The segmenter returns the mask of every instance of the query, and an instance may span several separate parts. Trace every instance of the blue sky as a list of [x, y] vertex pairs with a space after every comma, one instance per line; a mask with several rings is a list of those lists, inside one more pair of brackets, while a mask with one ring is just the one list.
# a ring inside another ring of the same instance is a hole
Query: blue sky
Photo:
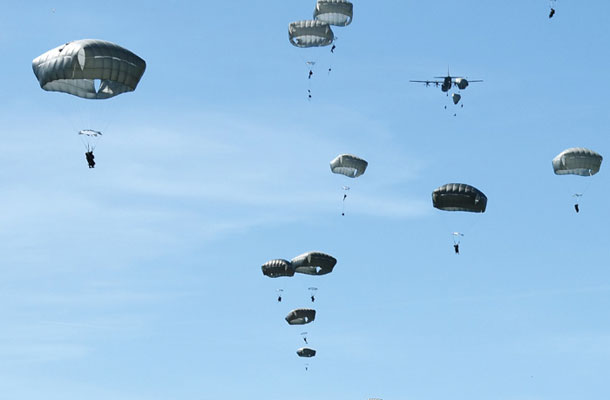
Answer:
[[[288, 22], [310, 18], [315, 0], [206, 2], [38, 2], [5, 4], [0, 18], [4, 81], [1, 99], [0, 216], [0, 321], [0, 397], [8, 399], [242, 399], [441, 399], [556, 400], [606, 397], [610, 349], [608, 245], [607, 166], [591, 179], [554, 176], [550, 160], [565, 148], [583, 146], [608, 156], [608, 18], [609, 3], [557, 1], [555, 18], [548, 20], [548, 1], [355, 2], [353, 24], [336, 30], [338, 49], [297, 49], [287, 42]], [[148, 68], [136, 90], [101, 103], [41, 90], [31, 70], [31, 59], [65, 42], [84, 38], [109, 39], [146, 59]], [[308, 251], [324, 251], [339, 259], [333, 274], [270, 280], [261, 274], [260, 265], [273, 258], [291, 258]], [[483, 215], [447, 213], [432, 208], [431, 191], [448, 182], [465, 182], [482, 190], [490, 199]], [[463, 91], [463, 107], [454, 118], [441, 91], [407, 82], [442, 75], [449, 66], [453, 74], [486, 80]], [[105, 127], [96, 151], [97, 168], [88, 170], [77, 134], [84, 115]], [[355, 181], [331, 173], [328, 164], [339, 153], [354, 153], [370, 161], [366, 173]], [[304, 328], [288, 326], [283, 318], [292, 308], [308, 306], [309, 286], [318, 286], [316, 321]], [[306, 372], [296, 353], [304, 329], [317, 353]], [[312, 101], [307, 102], [307, 60], [317, 60]], [[451, 231], [464, 231], [461, 256], [453, 255]], [[351, 185], [345, 217], [340, 217], [342, 185]], [[579, 214], [574, 213], [572, 193], [586, 188]], [[277, 288], [284, 288], [284, 302], [274, 302]]]

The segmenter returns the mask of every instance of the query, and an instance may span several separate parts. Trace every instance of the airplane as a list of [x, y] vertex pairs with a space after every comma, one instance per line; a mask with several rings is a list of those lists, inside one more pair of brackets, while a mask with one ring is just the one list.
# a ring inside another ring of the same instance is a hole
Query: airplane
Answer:
[[423, 83], [427, 86], [434, 84], [436, 88], [440, 85], [442, 92], [448, 92], [454, 85], [458, 87], [458, 89], [462, 90], [466, 89], [469, 85], [469, 83], [478, 82], [484, 82], [481, 80], [470, 80], [470, 81], [463, 77], [452, 77], [448, 71], [447, 76], [441, 77], [434, 77], [434, 79], [442, 79], [442, 81], [436, 80], [427, 80], [423, 81], [417, 80], [410, 80], [410, 82], [419, 83]]

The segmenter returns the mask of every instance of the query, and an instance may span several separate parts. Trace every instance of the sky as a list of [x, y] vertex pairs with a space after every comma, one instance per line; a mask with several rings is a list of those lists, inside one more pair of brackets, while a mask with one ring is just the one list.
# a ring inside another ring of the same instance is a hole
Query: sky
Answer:
[[[588, 178], [553, 175], [551, 159], [569, 147], [584, 147], [610, 155], [607, 75], [610, 3], [555, 1], [556, 16], [548, 20], [549, 1], [355, 1], [353, 24], [334, 28], [337, 48], [298, 49], [288, 43], [287, 26], [292, 21], [311, 18], [316, 1], [108, 2], [40, 1], [6, 3], [0, 16], [2, 63], [0, 173], [0, 398], [64, 400], [266, 399], [503, 400], [607, 399], [610, 356], [610, 291], [607, 170]], [[30, 68], [33, 58], [70, 40], [98, 38], [117, 43], [146, 59], [147, 68], [136, 90], [102, 102], [42, 90]], [[289, 259], [309, 251], [326, 252], [339, 260], [331, 275], [271, 279], [262, 275], [260, 265], [273, 258]], [[432, 207], [431, 191], [451, 181], [474, 185], [488, 196], [485, 214], [443, 212]], [[408, 82], [444, 75], [449, 67], [451, 74], [485, 80], [462, 91], [462, 108], [454, 107], [440, 89]], [[330, 172], [329, 162], [340, 153], [354, 153], [370, 162], [365, 174], [354, 180]], [[77, 130], [97, 127], [105, 133], [96, 146], [96, 169], [88, 169]], [[289, 326], [283, 319], [291, 309], [314, 306], [317, 320], [305, 327]], [[304, 330], [318, 356], [305, 361], [296, 356]], [[463, 232], [459, 257], [453, 253], [453, 231]], [[582, 192], [579, 215], [573, 211], [573, 194]], [[311, 304], [307, 287], [318, 287], [316, 303]], [[341, 217], [343, 185], [351, 186]], [[310, 81], [306, 61], [317, 61]], [[283, 289], [283, 302], [276, 302], [277, 289]]]

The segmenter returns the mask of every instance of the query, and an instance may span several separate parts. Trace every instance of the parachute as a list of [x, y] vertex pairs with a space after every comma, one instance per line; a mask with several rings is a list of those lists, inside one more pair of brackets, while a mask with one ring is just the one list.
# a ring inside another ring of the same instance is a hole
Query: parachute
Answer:
[[[123, 93], [135, 90], [146, 68], [145, 61], [130, 51], [116, 44], [101, 40], [86, 39], [70, 42], [48, 51], [33, 60], [32, 67], [42, 89], [49, 91], [61, 92], [87, 99], [107, 99]], [[99, 83], [97, 89], [95, 83]]]
[[96, 141], [101, 135], [102, 137], [102, 133], [98, 131], [89, 129], [85, 129], [87, 130], [82, 130], [78, 132], [79, 136], [81, 136], [83, 143], [88, 151], [92, 151], [95, 149], [96, 145]]
[[280, 259], [277, 259], [266, 262], [261, 268], [264, 275], [272, 278], [283, 277], [281, 276], [291, 277], [295, 275], [295, 270], [290, 261]]
[[102, 133], [98, 131], [87, 129], [85, 130], [83, 130], [79, 131], [79, 135], [83, 135], [89, 137], [97, 137], [102, 136]]
[[307, 324], [315, 320], [316, 311], [313, 309], [295, 309], [290, 312], [284, 319], [291, 325], [302, 325]]
[[313, 357], [316, 355], [316, 350], [310, 348], [304, 347], [303, 348], [299, 348], [296, 353], [300, 357], [304, 357], [308, 358]]
[[453, 93], [452, 95], [452, 99], [453, 103], [457, 105], [461, 99], [461, 95], [456, 93]]
[[315, 20], [322, 21], [335, 26], [341, 26], [343, 27], [348, 25], [352, 22], [353, 16], [353, 4], [346, 0], [318, 0], [314, 12], [313, 16]]
[[562, 152], [553, 159], [552, 162], [554, 173], [558, 175], [565, 175], [592, 176], [599, 172], [603, 158], [601, 155], [591, 150], [583, 148], [570, 148]]
[[470, 185], [464, 184], [451, 183], [442, 186], [434, 190], [432, 194], [433, 206], [438, 209], [446, 211], [460, 211], [480, 213], [485, 212], [487, 201], [487, 197], [479, 190]]
[[292, 259], [291, 262], [295, 272], [310, 275], [324, 275], [332, 272], [337, 260], [330, 255], [319, 252], [307, 252]]
[[341, 174], [351, 178], [355, 178], [363, 175], [369, 163], [363, 159], [351, 154], [340, 154], [330, 162], [330, 167], [332, 172], [336, 174]]
[[302, 21], [297, 21], [289, 24], [289, 31], [288, 29], [290, 43], [297, 47], [303, 48], [327, 46], [331, 44], [334, 40], [334, 34], [328, 23], [314, 20], [306, 20]]

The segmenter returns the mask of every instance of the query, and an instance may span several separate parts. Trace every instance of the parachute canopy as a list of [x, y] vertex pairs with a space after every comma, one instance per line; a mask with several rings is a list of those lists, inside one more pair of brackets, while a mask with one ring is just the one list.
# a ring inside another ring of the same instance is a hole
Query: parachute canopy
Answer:
[[558, 175], [565, 175], [570, 174], [582, 176], [591, 176], [599, 172], [603, 158], [601, 155], [591, 150], [583, 148], [571, 148], [566, 150], [565, 150], [555, 157], [552, 161], [554, 173]]
[[91, 137], [95, 137], [102, 136], [102, 133], [98, 131], [89, 129], [85, 129], [87, 130], [83, 130], [79, 131], [79, 135], [82, 135]]
[[442, 186], [434, 190], [432, 194], [433, 206], [441, 210], [450, 211], [462, 211], [482, 213], [486, 211], [487, 197], [479, 190], [469, 185], [465, 184], [451, 183]]
[[308, 357], [306, 358], [314, 357], [316, 354], [316, 350], [309, 348], [304, 347], [299, 349], [296, 352], [299, 357]]
[[[33, 70], [42, 89], [49, 91], [56, 91], [70, 94], [87, 99], [104, 99], [135, 90], [146, 68], [145, 61], [130, 51], [116, 44], [102, 40], [84, 39], [67, 43], [49, 51], [34, 59], [32, 63]], [[96, 90], [95, 80], [99, 80], [99, 86]]]
[[290, 312], [285, 318], [287, 322], [291, 325], [302, 325], [307, 324], [315, 320], [316, 311], [313, 309], [295, 309]]
[[347, 26], [352, 22], [353, 16], [353, 4], [346, 0], [318, 0], [314, 12], [314, 19], [316, 20], [325, 22], [331, 25], [340, 26]]
[[330, 45], [334, 39], [334, 34], [328, 23], [320, 21], [310, 20], [306, 20], [289, 23], [289, 40], [294, 46], [303, 48], [312, 47], [317, 47]]
[[365, 171], [369, 163], [363, 159], [351, 154], [340, 154], [330, 162], [330, 167], [332, 172], [336, 174], [341, 174], [347, 176], [351, 178], [355, 178], [362, 175]]
[[319, 252], [307, 252], [292, 259], [291, 263], [294, 268], [295, 272], [311, 275], [324, 275], [332, 272], [337, 260], [333, 257], [327, 254]]
[[290, 262], [286, 260], [280, 259], [276, 259], [267, 262], [261, 266], [264, 275], [273, 278], [284, 276], [290, 277], [294, 276], [295, 272], [294, 268]]
[[461, 99], [461, 95], [456, 93], [453, 93], [452, 96], [452, 100], [454, 104], [458, 104]]

